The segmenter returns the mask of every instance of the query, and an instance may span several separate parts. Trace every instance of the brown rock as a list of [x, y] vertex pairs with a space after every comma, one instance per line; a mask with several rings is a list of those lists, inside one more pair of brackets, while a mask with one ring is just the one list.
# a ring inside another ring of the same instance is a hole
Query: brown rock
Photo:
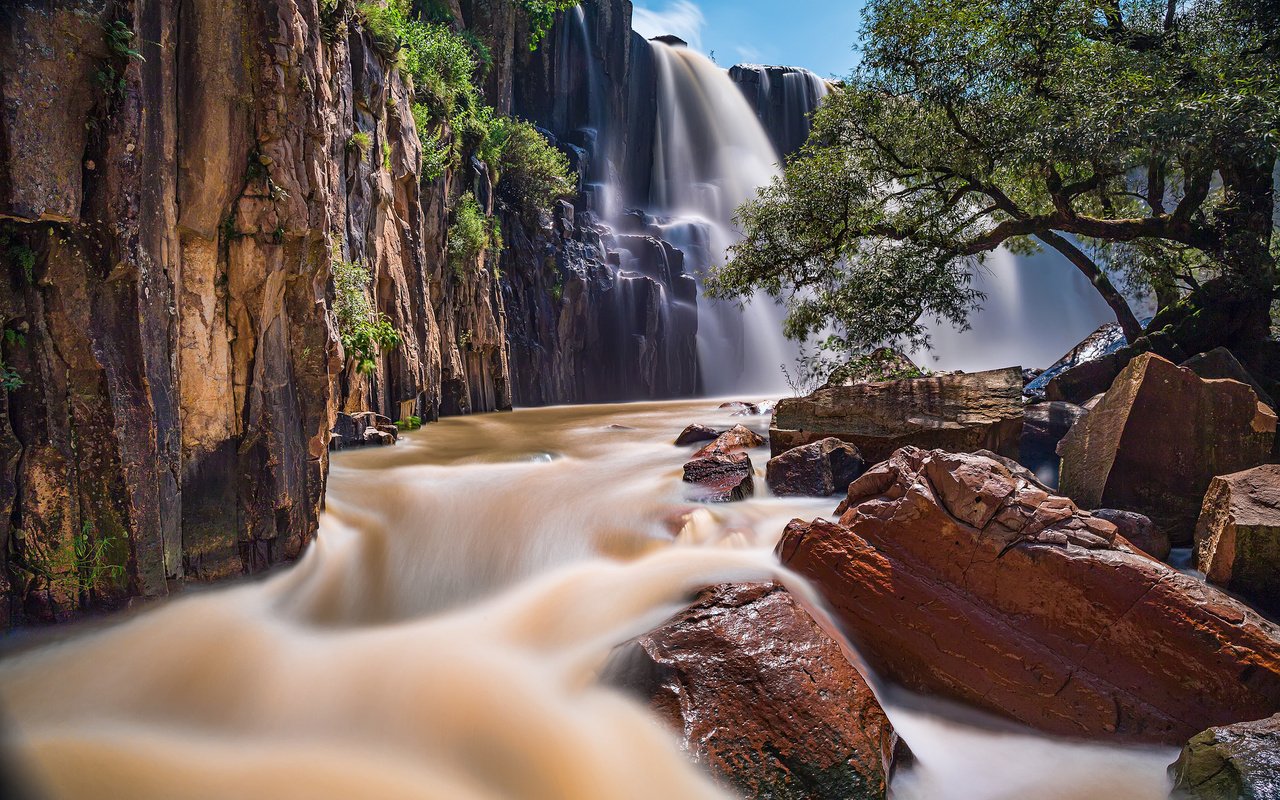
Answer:
[[1207, 352], [1198, 354], [1184, 361], [1179, 365], [1194, 372], [1202, 378], [1209, 379], [1232, 379], [1249, 385], [1254, 391], [1260, 401], [1274, 409], [1275, 403], [1250, 372], [1239, 362], [1231, 351], [1224, 347], [1217, 347]]
[[1266, 719], [1212, 728], [1192, 738], [1182, 750], [1178, 759], [1168, 770], [1174, 781], [1175, 797], [1196, 800], [1273, 800], [1280, 797], [1280, 714]]
[[869, 687], [840, 650], [784, 588], [774, 584], [723, 585], [704, 592], [695, 604], [661, 627], [622, 646], [606, 671], [606, 680], [636, 692], [682, 739], [684, 748], [719, 781], [741, 796], [776, 798], [885, 798], [895, 735]]
[[712, 442], [694, 453], [694, 458], [700, 458], [715, 455], [723, 455], [764, 446], [765, 442], [763, 438], [744, 426], [740, 424], [721, 434]]
[[1280, 615], [1280, 465], [1268, 464], [1249, 470], [1213, 478], [1205, 497], [1195, 533], [1196, 564], [1209, 581], [1238, 594], [1272, 616]]
[[760, 410], [757, 404], [746, 401], [730, 401], [721, 404], [718, 408], [722, 410], [733, 409], [738, 409], [735, 415], [758, 415]]
[[865, 471], [866, 466], [857, 448], [834, 437], [830, 437], [814, 443], [797, 447], [769, 460], [766, 466], [766, 480], [775, 495], [798, 495], [822, 497], [847, 491], [849, 484]]
[[805, 397], [782, 399], [775, 410], [770, 435], [772, 455], [778, 455], [789, 449], [833, 436], [856, 445], [869, 464], [884, 460], [897, 448], [909, 444], [960, 451], [987, 449], [1016, 459], [1023, 420], [1021, 371], [1017, 367], [978, 373], [935, 376], [883, 383], [866, 383], [822, 388]]
[[916, 691], [950, 698], [1058, 735], [1113, 738], [1141, 742], [1180, 743], [1206, 727], [1268, 715], [1280, 707], [1280, 629], [1216, 589], [1127, 547], [1110, 523], [1079, 511], [1069, 499], [1052, 495], [993, 460], [980, 456], [905, 448], [852, 484], [840, 523], [795, 521], [788, 527], [777, 549], [784, 565], [811, 580], [878, 675]]
[[1203, 494], [1214, 476], [1249, 468], [1268, 460], [1276, 427], [1276, 414], [1258, 401], [1251, 387], [1233, 380], [1204, 380], [1158, 356], [1148, 353], [1136, 357], [1123, 369], [1098, 406], [1070, 430], [1058, 447], [1062, 458], [1061, 491], [1084, 506], [1121, 508], [1143, 513], [1168, 534], [1175, 545], [1190, 543]]
[[684, 446], [704, 441], [714, 441], [721, 433], [703, 424], [690, 424], [681, 433], [675, 441], [675, 445], [680, 446]]
[[728, 454], [716, 454], [693, 459], [684, 465], [683, 482], [696, 484], [701, 490], [696, 499], [706, 502], [730, 502], [746, 499], [754, 494], [753, 466], [747, 453], [737, 452]]
[[1146, 516], [1135, 512], [1112, 509], [1096, 509], [1091, 512], [1094, 516], [1112, 523], [1123, 538], [1137, 549], [1161, 561], [1167, 560], [1172, 549], [1167, 535], [1162, 531]]

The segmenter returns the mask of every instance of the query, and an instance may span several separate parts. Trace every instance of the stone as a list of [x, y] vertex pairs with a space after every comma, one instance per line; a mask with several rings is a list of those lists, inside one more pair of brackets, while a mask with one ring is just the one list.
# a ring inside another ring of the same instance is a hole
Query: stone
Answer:
[[1080, 406], [1062, 401], [1050, 401], [1028, 405], [1024, 412], [1024, 421], [1019, 451], [1019, 462], [1036, 473], [1041, 481], [1052, 487], [1056, 487], [1059, 473], [1059, 458], [1056, 451], [1057, 445], [1075, 423], [1084, 417], [1088, 412]]
[[1062, 461], [1060, 490], [1084, 507], [1119, 508], [1143, 513], [1168, 534], [1174, 546], [1190, 544], [1203, 495], [1213, 477], [1252, 467], [1269, 459], [1276, 428], [1276, 413], [1258, 401], [1251, 387], [1233, 380], [1205, 380], [1159, 356], [1147, 352], [1129, 361], [1099, 404], [1069, 431], [1058, 446]]
[[675, 441], [675, 445], [680, 446], [685, 446], [705, 441], [713, 441], [719, 437], [720, 432], [705, 425], [695, 423], [688, 426], [682, 431]]
[[739, 501], [754, 495], [754, 470], [748, 454], [741, 452], [725, 454], [716, 454], [695, 458], [684, 465], [683, 482], [697, 484], [700, 490], [695, 500], [717, 503]]
[[364, 443], [382, 446], [390, 445], [394, 445], [397, 441], [395, 436], [385, 431], [372, 427], [365, 429], [362, 439]]
[[1174, 796], [1186, 800], [1275, 800], [1280, 797], [1280, 714], [1264, 719], [1211, 728], [1195, 736], [1183, 748], [1178, 759], [1168, 770], [1174, 784]]
[[1274, 409], [1275, 402], [1250, 373], [1236, 358], [1232, 352], [1225, 347], [1218, 347], [1207, 352], [1198, 354], [1184, 361], [1179, 365], [1194, 372], [1202, 378], [1209, 379], [1232, 379], [1249, 385], [1255, 392], [1259, 400]]
[[1268, 464], [1251, 469], [1213, 478], [1205, 497], [1195, 532], [1196, 564], [1210, 582], [1236, 593], [1269, 615], [1280, 618], [1280, 465]]
[[1177, 745], [1208, 727], [1272, 714], [1280, 705], [1280, 629], [1222, 591], [1129, 548], [1111, 523], [1081, 511], [1067, 498], [1053, 495], [989, 457], [906, 448], [855, 481], [838, 511], [839, 521], [791, 522], [777, 547], [780, 561], [812, 584], [877, 676], [913, 691], [958, 701], [1054, 735]]
[[681, 738], [683, 748], [724, 787], [743, 797], [885, 799], [896, 735], [870, 688], [834, 642], [784, 588], [776, 584], [730, 584], [704, 591], [694, 604], [657, 629], [621, 646], [606, 668], [604, 680], [637, 695]]
[[739, 424], [721, 434], [712, 442], [694, 453], [694, 458], [701, 458], [716, 455], [722, 455], [762, 447], [766, 441], [760, 436], [744, 426]]
[[746, 401], [729, 401], [722, 404], [717, 408], [721, 410], [736, 409], [737, 411], [736, 415], [758, 415], [760, 410], [757, 404]]
[[[1120, 326], [1115, 323], [1106, 323], [1096, 329], [1026, 385], [1025, 393], [1031, 397], [1080, 403], [1092, 394], [1105, 390], [1124, 363], [1116, 361], [1115, 353], [1125, 347], [1128, 343]], [[1091, 393], [1086, 387], [1100, 383]]]
[[792, 448], [833, 436], [856, 445], [868, 463], [880, 462], [904, 444], [960, 451], [987, 449], [1016, 459], [1023, 422], [1021, 370], [1017, 367], [976, 373], [933, 376], [899, 381], [824, 387], [805, 397], [782, 399], [775, 410], [770, 431], [771, 454], [777, 456]]
[[1167, 560], [1170, 554], [1171, 546], [1167, 535], [1162, 531], [1146, 516], [1135, 512], [1113, 509], [1096, 509], [1091, 512], [1093, 516], [1103, 519], [1115, 525], [1120, 536], [1137, 549], [1161, 561]]
[[766, 466], [766, 479], [771, 491], [776, 495], [785, 496], [794, 495], [823, 497], [847, 491], [849, 484], [865, 471], [866, 466], [857, 448], [834, 437], [830, 437], [813, 443], [799, 446], [769, 460]]

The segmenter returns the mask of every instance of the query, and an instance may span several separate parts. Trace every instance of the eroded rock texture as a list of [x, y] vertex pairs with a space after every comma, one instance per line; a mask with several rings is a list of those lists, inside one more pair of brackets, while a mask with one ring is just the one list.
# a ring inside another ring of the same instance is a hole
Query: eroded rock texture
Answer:
[[1085, 507], [1105, 507], [1137, 511], [1147, 516], [1168, 534], [1174, 545], [1190, 543], [1204, 493], [1213, 477], [1242, 470], [1267, 461], [1276, 430], [1276, 413], [1259, 401], [1251, 387], [1233, 380], [1207, 380], [1160, 357], [1149, 353], [1134, 358], [1121, 372], [1100, 403], [1072, 428], [1058, 445], [1062, 460], [1060, 491]]
[[975, 373], [944, 375], [877, 383], [865, 383], [824, 387], [805, 397], [782, 399], [776, 407], [770, 431], [771, 452], [776, 456], [792, 448], [833, 436], [857, 446], [869, 464], [884, 460], [900, 446], [911, 445], [970, 452], [983, 448], [1016, 459], [1023, 422], [1021, 370], [1014, 368]]
[[840, 522], [791, 522], [777, 548], [783, 564], [811, 580], [879, 675], [913, 690], [957, 700], [1053, 734], [1175, 744], [1211, 726], [1272, 715], [1280, 706], [1280, 629], [1225, 594], [1129, 548], [1116, 538], [1114, 525], [1079, 510], [1068, 498], [1055, 496], [999, 462], [982, 456], [905, 448], [855, 481], [839, 510]]
[[746, 797], [789, 799], [838, 797], [859, 800], [885, 797], [895, 739], [892, 728], [865, 681], [849, 663], [840, 649], [782, 587], [775, 584], [738, 584], [717, 587], [704, 592], [697, 602], [661, 627], [622, 646], [606, 672], [606, 680], [636, 692], [677, 732], [691, 756], [721, 782]]

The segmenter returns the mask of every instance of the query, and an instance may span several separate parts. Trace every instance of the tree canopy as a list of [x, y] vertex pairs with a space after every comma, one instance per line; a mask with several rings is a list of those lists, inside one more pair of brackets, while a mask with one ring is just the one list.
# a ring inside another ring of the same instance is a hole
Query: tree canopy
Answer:
[[1216, 278], [1255, 300], [1250, 326], [1265, 330], [1275, 289], [1274, 186], [1280, 123], [1280, 7], [1275, 0], [987, 0], [873, 0], [866, 9], [862, 64], [815, 115], [812, 138], [778, 178], [738, 212], [745, 237], [709, 282], [712, 295], [737, 298], [760, 288], [789, 300], [788, 334], [801, 339], [835, 326], [829, 347], [858, 353], [888, 342], [924, 344], [924, 321], [933, 316], [962, 325], [981, 297], [970, 284], [971, 271], [985, 255], [1001, 245], [1022, 252], [1049, 247], [1081, 270], [1109, 303], [1132, 341], [1142, 331], [1110, 275], [1154, 290], [1164, 305]]

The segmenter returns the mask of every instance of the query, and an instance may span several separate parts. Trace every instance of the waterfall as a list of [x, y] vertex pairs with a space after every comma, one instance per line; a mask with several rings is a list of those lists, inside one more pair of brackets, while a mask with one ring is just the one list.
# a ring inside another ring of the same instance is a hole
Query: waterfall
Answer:
[[767, 132], [780, 158], [786, 158], [798, 151], [808, 139], [812, 115], [831, 90], [826, 81], [811, 71], [797, 67], [769, 66], [742, 64], [729, 69], [729, 78], [738, 86]]

